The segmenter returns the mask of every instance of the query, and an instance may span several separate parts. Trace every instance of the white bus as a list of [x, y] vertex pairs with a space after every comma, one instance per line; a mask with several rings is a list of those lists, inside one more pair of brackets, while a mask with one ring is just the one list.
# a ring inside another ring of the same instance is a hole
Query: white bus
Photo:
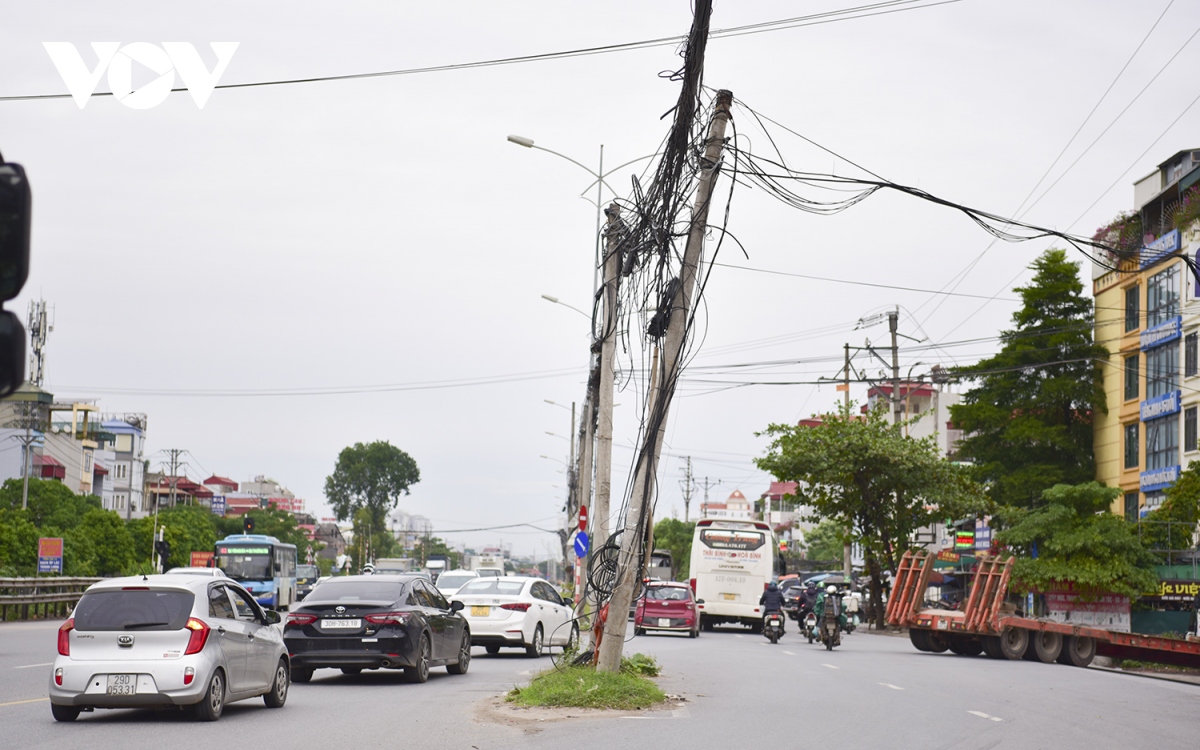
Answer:
[[706, 630], [719, 623], [742, 623], [758, 630], [763, 622], [759, 601], [766, 587], [774, 579], [778, 550], [770, 526], [763, 522], [705, 518], [697, 522], [694, 532], [690, 563], [690, 585], [697, 600], [704, 600], [697, 606], [701, 613], [701, 626]]

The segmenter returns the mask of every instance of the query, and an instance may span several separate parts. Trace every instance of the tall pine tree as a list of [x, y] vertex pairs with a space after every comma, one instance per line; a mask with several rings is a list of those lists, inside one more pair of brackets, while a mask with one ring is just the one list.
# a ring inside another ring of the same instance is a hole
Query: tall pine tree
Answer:
[[1093, 413], [1107, 411], [1101, 368], [1109, 352], [1094, 340], [1094, 315], [1092, 298], [1084, 296], [1078, 264], [1067, 260], [1066, 250], [1049, 249], [1029, 267], [1037, 273], [1028, 286], [1016, 288], [1024, 304], [1013, 316], [1014, 329], [1001, 333], [1002, 349], [996, 356], [956, 371], [959, 376], [976, 384], [951, 411], [951, 419], [966, 437], [959, 445], [958, 458], [973, 461], [975, 477], [987, 486], [992, 500], [999, 505], [1027, 507], [1035, 504], [1045, 490], [1057, 484], [1081, 484], [1094, 480]]

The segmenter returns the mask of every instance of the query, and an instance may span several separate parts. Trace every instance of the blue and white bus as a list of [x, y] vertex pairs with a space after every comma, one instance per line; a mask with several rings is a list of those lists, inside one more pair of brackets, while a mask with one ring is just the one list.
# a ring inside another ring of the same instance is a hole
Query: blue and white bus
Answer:
[[242, 584], [256, 599], [261, 605], [274, 609], [288, 609], [296, 600], [296, 582], [297, 550], [295, 545], [281, 542], [275, 537], [256, 534], [235, 534], [216, 542], [214, 565], [224, 571], [226, 575]]

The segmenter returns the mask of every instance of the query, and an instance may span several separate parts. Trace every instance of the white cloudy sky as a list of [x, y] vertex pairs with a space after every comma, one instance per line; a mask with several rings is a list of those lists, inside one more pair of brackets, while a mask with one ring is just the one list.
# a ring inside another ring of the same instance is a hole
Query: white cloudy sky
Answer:
[[[28, 301], [41, 295], [56, 309], [48, 356], [48, 387], [60, 397], [97, 397], [104, 410], [148, 413], [150, 449], [187, 448], [197, 477], [211, 471], [240, 480], [267, 473], [320, 509], [323, 483], [341, 447], [386, 438], [415, 456], [424, 477], [401, 507], [429, 516], [439, 530], [524, 522], [553, 527], [564, 497], [559, 465], [538, 456], [566, 457], [569, 414], [544, 402], [582, 400], [588, 323], [542, 293], [586, 309], [591, 291], [594, 207], [579, 197], [592, 178], [565, 160], [505, 142], [515, 132], [592, 166], [602, 143], [609, 166], [655, 151], [678, 87], [659, 74], [679, 67], [674, 47], [664, 47], [570, 59], [387, 78], [217, 91], [201, 111], [184, 92], [147, 111], [98, 97], [81, 110], [70, 100], [0, 101], [0, 152], [27, 168], [35, 193], [33, 272], [23, 295], [8, 306], [23, 315]], [[1007, 215], [1021, 205], [1167, 7], [1167, 2], [963, 0], [924, 9], [711, 41], [704, 82], [884, 177]], [[237, 3], [71, 2], [11, 4], [0, 27], [0, 96], [66, 92], [41, 43], [73, 41], [92, 65], [91, 41], [191, 41], [212, 65], [211, 40], [241, 43], [221, 83], [374, 72], [567, 50], [685, 34], [691, 20], [688, 2], [460, 2]], [[834, 218], [799, 213], [750, 190], [737, 191], [729, 225], [747, 247], [749, 261], [724, 248], [722, 260], [771, 270], [926, 289], [942, 289], [982, 254], [955, 291], [1000, 298], [945, 297], [718, 268], [707, 291], [708, 327], [700, 364], [840, 356], [843, 342], [883, 341], [887, 329], [852, 330], [858, 318], [899, 304], [904, 334], [941, 343], [995, 335], [1013, 311], [1007, 291], [1047, 243], [998, 244], [959, 214], [897, 194], [881, 194]], [[1086, 235], [1132, 202], [1131, 182], [1180, 149], [1200, 146], [1200, 108], [1185, 111], [1196, 95], [1198, 6], [1176, 1], [1037, 193], [1064, 175], [1024, 218]], [[679, 509], [680, 456], [692, 455], [697, 476], [722, 480], [714, 492], [759, 495], [770, 480], [750, 464], [765, 444], [754, 431], [830, 407], [838, 398], [832, 387], [746, 387], [675, 402], [659, 514]], [[206, 397], [152, 391], [309, 389], [440, 382], [549, 371], [567, 374], [482, 386], [335, 395]], [[817, 2], [717, 2], [714, 29], [818, 13], [851, 5]], [[814, 171], [857, 174], [852, 167], [773, 126], [771, 132], [792, 165]], [[994, 349], [987, 343], [902, 356], [902, 370], [969, 361]], [[521, 552], [545, 555], [554, 538], [536, 533], [496, 532], [449, 536], [476, 544], [504, 540]], [[634, 395], [616, 396], [618, 443], [632, 441]], [[743, 108], [734, 115], [750, 149], [767, 155], [768, 143]], [[797, 380], [834, 375], [840, 362], [818, 362], [779, 369]], [[609, 181], [624, 193], [627, 170]]]

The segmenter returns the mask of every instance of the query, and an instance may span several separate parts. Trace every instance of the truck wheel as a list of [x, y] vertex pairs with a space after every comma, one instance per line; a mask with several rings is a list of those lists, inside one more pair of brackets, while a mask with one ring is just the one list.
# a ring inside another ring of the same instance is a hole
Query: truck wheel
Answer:
[[949, 642], [948, 638], [940, 633], [933, 631], [927, 631], [928, 637], [929, 650], [934, 653], [943, 653], [949, 649]]
[[956, 655], [965, 655], [964, 649], [966, 640], [957, 636], [947, 636], [947, 645], [949, 650]]
[[1034, 634], [1031, 639], [1037, 659], [1045, 664], [1054, 663], [1060, 656], [1063, 646], [1063, 639], [1060, 633], [1052, 631], [1041, 631]]
[[996, 636], [982, 636], [982, 650], [989, 658], [996, 659], [1005, 659], [1001, 646], [1000, 638]]
[[1009, 660], [1017, 660], [1022, 659], [1029, 645], [1029, 638], [1028, 631], [1020, 628], [1007, 627], [999, 637], [1002, 655]]
[[932, 651], [928, 641], [928, 631], [913, 628], [909, 630], [910, 641], [917, 650], [924, 652]]
[[1087, 667], [1092, 661], [1096, 653], [1096, 643], [1094, 639], [1089, 637], [1077, 637], [1073, 636], [1065, 639], [1057, 659], [1058, 663], [1082, 667]]
[[961, 654], [967, 656], [979, 656], [983, 651], [983, 644], [981, 640], [972, 638], [964, 638], [961, 645]]

